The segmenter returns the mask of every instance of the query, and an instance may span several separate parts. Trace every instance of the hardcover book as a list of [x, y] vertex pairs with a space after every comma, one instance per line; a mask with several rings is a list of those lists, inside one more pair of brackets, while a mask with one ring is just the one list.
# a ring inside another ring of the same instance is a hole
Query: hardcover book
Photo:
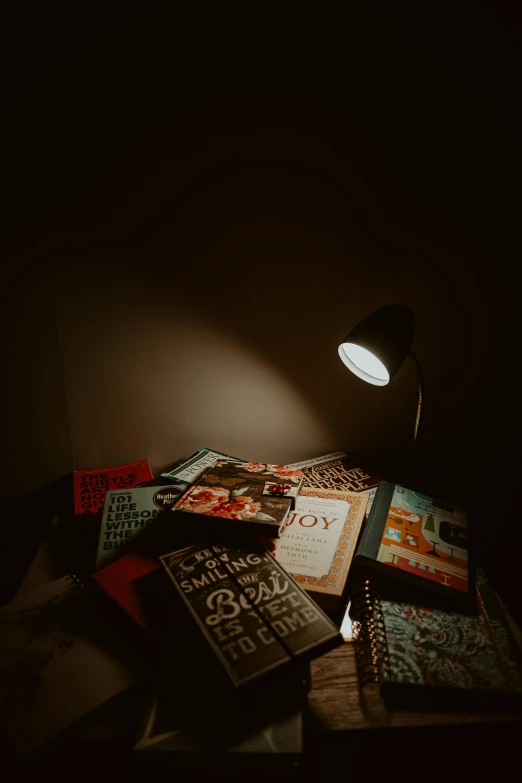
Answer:
[[302, 470], [304, 475], [304, 482], [306, 486], [321, 489], [340, 490], [350, 492], [367, 492], [368, 498], [366, 517], [369, 514], [377, 488], [381, 479], [380, 475], [374, 472], [368, 471], [357, 465], [357, 461], [352, 458], [342, 451], [338, 451], [305, 461], [292, 464]]
[[91, 711], [123, 691], [135, 681], [140, 667], [139, 657], [120, 632], [91, 602], [86, 588], [73, 576], [64, 576], [0, 608], [0, 719], [7, 738], [18, 756], [28, 757], [40, 750], [64, 730]]
[[368, 579], [355, 598], [354, 619], [358, 628], [355, 645], [359, 676], [362, 684], [370, 679], [378, 679], [383, 698], [388, 707], [427, 709], [522, 709], [522, 657], [497, 598], [483, 571], [477, 568], [476, 592], [478, 610], [471, 616], [424, 607], [417, 604], [381, 600]]
[[186, 517], [187, 512], [193, 516], [193, 523], [208, 532], [248, 530], [251, 534], [278, 537], [295, 501], [303, 480], [302, 472], [298, 469], [287, 466], [219, 460], [204, 472], [171, 510]]
[[152, 522], [162, 510], [169, 508], [176, 503], [184, 492], [180, 486], [170, 485], [161, 487], [142, 487], [125, 490], [111, 490], [106, 493], [103, 510], [96, 562], [96, 570], [105, 567], [118, 557], [129, 544], [132, 539]]
[[294, 509], [290, 514], [279, 538], [267, 541], [268, 548], [276, 559], [304, 589], [312, 593], [316, 601], [327, 611], [334, 611], [341, 606], [350, 567], [364, 518], [368, 498], [366, 494], [302, 487]]
[[409, 583], [411, 588], [428, 592], [434, 596], [464, 605], [474, 601], [474, 571], [468, 568], [468, 532], [467, 515], [462, 509], [440, 500], [401, 486], [382, 481], [376, 493], [375, 500], [354, 559], [356, 567], [361, 566], [374, 574], [374, 578]]
[[97, 468], [89, 470], [78, 470], [73, 472], [74, 490], [74, 510], [76, 515], [95, 514], [101, 511], [103, 507], [107, 490], [126, 490], [134, 487], [139, 484], [151, 481], [153, 477], [147, 459], [136, 462], [105, 468]]
[[213, 545], [203, 548], [199, 546], [160, 557], [160, 561], [172, 584], [199, 630], [202, 641], [214, 654], [231, 682], [236, 688], [244, 686], [292, 667], [297, 663], [306, 663], [343, 642], [338, 629], [301, 588], [293, 580], [256, 539], [249, 537], [248, 542], [234, 547]]
[[224, 458], [229, 461], [240, 462], [240, 460], [220, 452], [214, 451], [203, 446], [190, 457], [176, 465], [172, 469], [161, 474], [161, 476], [171, 481], [184, 487], [185, 490], [199, 478], [206, 469], [215, 463], [219, 459]]

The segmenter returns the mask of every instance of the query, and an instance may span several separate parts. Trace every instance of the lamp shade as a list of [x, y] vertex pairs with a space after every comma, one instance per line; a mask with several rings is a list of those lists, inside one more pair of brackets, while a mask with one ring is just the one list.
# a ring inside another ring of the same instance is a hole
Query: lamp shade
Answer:
[[341, 342], [338, 349], [340, 357], [346, 366], [362, 379], [375, 385], [384, 386], [391, 380], [401, 366], [410, 350], [415, 330], [415, 318], [410, 308], [400, 304], [383, 306], [365, 318], [356, 325]]

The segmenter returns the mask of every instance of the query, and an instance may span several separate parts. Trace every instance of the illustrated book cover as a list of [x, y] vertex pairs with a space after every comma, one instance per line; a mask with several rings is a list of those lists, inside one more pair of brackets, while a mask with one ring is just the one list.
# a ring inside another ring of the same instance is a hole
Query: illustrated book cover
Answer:
[[383, 698], [388, 707], [444, 710], [463, 709], [522, 709], [522, 655], [511, 632], [497, 597], [483, 570], [478, 568], [476, 581], [477, 609], [471, 616], [430, 608], [418, 604], [381, 600], [368, 578], [359, 588], [354, 599], [354, 618], [357, 629], [355, 646], [359, 677], [362, 683], [371, 679], [378, 680]]
[[366, 516], [369, 514], [377, 488], [381, 479], [380, 475], [374, 471], [369, 471], [359, 466], [357, 460], [341, 450], [305, 461], [293, 463], [293, 467], [303, 470], [305, 486], [321, 489], [340, 490], [350, 492], [367, 492], [368, 498]]
[[262, 540], [276, 559], [304, 589], [312, 593], [316, 601], [327, 611], [334, 611], [342, 605], [348, 574], [365, 515], [365, 511], [368, 499], [366, 494], [313, 488], [303, 486], [297, 499], [295, 508], [290, 514], [278, 539]]
[[338, 628], [254, 537], [236, 546], [209, 545], [205, 548], [198, 546], [163, 556], [160, 560], [169, 580], [192, 619], [202, 643], [213, 655], [235, 688], [246, 686], [272, 675], [280, 675], [298, 664], [306, 663], [343, 642]]
[[115, 627], [91, 605], [87, 589], [73, 576], [65, 576], [16, 599], [0, 608], [0, 720], [6, 736], [16, 754], [22, 757], [30, 757], [78, 720], [126, 689], [135, 681], [140, 665], [137, 653], [132, 650]]
[[74, 492], [74, 515], [86, 515], [99, 513], [103, 507], [105, 499], [105, 495], [108, 490], [126, 490], [154, 479], [147, 459], [136, 462], [105, 468], [98, 468], [87, 470], [77, 470], [73, 472]]
[[182, 486], [185, 490], [199, 478], [206, 469], [212, 465], [218, 460], [223, 458], [229, 461], [242, 461], [223, 453], [202, 447], [193, 454], [187, 459], [175, 465], [172, 469], [161, 474], [162, 477]]
[[186, 523], [188, 514], [193, 515], [193, 524], [210, 532], [246, 530], [253, 535], [277, 537], [294, 505], [303, 481], [302, 471], [288, 466], [220, 460], [206, 470], [171, 510], [185, 518], [179, 520]]
[[362, 566], [374, 573], [376, 578], [399, 580], [403, 583], [409, 583], [412, 589], [427, 591], [434, 596], [463, 605], [474, 602], [474, 570], [468, 568], [468, 524], [466, 512], [454, 505], [401, 486], [382, 481], [379, 485], [371, 511], [354, 558], [355, 567]]
[[171, 484], [167, 486], [159, 487], [155, 486], [133, 488], [126, 490], [111, 490], [106, 493], [102, 516], [96, 561], [96, 569], [103, 568], [119, 557], [128, 546], [131, 540], [154, 520], [162, 510], [169, 508], [175, 504], [183, 494], [182, 488]]

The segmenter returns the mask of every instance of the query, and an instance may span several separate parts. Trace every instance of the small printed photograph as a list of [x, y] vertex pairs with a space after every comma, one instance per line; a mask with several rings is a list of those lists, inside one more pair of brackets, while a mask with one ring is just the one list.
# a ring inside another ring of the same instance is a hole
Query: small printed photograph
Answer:
[[406, 543], [413, 547], [414, 547], [418, 548], [419, 544], [418, 541], [419, 541], [418, 537], [411, 534], [406, 534], [404, 539], [404, 543]]
[[400, 542], [401, 540], [401, 531], [395, 529], [391, 527], [388, 527], [385, 534], [385, 538], [387, 538], [391, 540], [396, 542]]

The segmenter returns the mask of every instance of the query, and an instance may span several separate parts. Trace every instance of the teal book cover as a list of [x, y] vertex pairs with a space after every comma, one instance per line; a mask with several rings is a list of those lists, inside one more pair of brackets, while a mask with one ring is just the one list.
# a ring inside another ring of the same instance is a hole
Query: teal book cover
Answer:
[[169, 508], [176, 503], [183, 493], [183, 488], [170, 484], [161, 488], [156, 486], [111, 491], [107, 491], [104, 505], [96, 561], [96, 571], [108, 565], [121, 555], [135, 536], [146, 528], [158, 515], [164, 509]]

